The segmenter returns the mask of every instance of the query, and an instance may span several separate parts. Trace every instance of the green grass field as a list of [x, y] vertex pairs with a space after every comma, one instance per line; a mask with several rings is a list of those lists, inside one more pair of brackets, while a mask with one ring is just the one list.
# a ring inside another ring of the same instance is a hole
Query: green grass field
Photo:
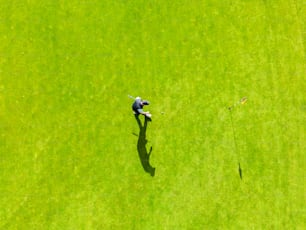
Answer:
[[[40, 1], [36, 0], [0, 0], [0, 225], [0, 229], [51, 229], [133, 229], [137, 230], [174, 229], [202, 230], [207, 229], [306, 229], [305, 164], [305, 113], [306, 109], [305, 92], [305, 38], [306, 6], [303, 0], [180, 0], [176, 1], [164, 0], [145, 1], [67, 0]], [[132, 101], [127, 94], [147, 98], [151, 103], [147, 108], [153, 114], [152, 121], [146, 125], [147, 151], [152, 145], [152, 152], [148, 163], [156, 169], [154, 178], [143, 169], [138, 151], [139, 128], [131, 110]], [[232, 125], [228, 107], [243, 97], [249, 98], [246, 104], [236, 106], [232, 111]], [[239, 176], [238, 163], [242, 169], [242, 181]]]

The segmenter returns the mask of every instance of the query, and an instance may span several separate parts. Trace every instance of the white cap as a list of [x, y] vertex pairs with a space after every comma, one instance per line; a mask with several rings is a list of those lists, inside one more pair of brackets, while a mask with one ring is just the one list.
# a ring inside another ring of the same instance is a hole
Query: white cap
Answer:
[[134, 99], [136, 100], [140, 100], [142, 99], [138, 96]]

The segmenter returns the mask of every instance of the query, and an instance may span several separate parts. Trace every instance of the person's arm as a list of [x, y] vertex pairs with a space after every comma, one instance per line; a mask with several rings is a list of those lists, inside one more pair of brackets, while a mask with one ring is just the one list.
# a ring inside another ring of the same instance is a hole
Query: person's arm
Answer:
[[145, 115], [149, 113], [150, 112], [144, 112], [143, 109], [137, 109], [138, 113]]

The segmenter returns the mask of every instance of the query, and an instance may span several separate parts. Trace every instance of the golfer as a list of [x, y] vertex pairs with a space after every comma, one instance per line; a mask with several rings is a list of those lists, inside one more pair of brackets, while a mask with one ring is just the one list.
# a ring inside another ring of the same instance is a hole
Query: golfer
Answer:
[[139, 114], [145, 115], [143, 116], [150, 118], [151, 118], [151, 114], [150, 114], [148, 110], [148, 112], [144, 112], [143, 109], [144, 105], [149, 105], [149, 102], [147, 100], [143, 100], [139, 97], [136, 97], [134, 102], [132, 106], [132, 108], [134, 112], [135, 116], [137, 116], [138, 118]]

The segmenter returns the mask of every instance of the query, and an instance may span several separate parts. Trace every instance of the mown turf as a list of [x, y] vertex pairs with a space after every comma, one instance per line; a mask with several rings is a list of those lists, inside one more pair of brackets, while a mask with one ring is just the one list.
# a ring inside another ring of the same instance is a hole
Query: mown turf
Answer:
[[[52, 1], [0, 1], [0, 192], [0, 229], [260, 229], [305, 229], [305, 14], [304, 1], [285, 0], [273, 1], [215, 1], [211, 0], [147, 1], [142, 0], [128, 1]], [[149, 164], [156, 169], [154, 178], [144, 171], [137, 150], [139, 128], [130, 108], [132, 102], [127, 94], [139, 95], [152, 102], [147, 108], [153, 113], [153, 121], [147, 125], [147, 150], [153, 146]], [[236, 106], [232, 111], [233, 127], [228, 108], [244, 96], [249, 97], [246, 104]], [[242, 173], [242, 181], [237, 168], [240, 162]], [[235, 145], [232, 127], [236, 138]]]

